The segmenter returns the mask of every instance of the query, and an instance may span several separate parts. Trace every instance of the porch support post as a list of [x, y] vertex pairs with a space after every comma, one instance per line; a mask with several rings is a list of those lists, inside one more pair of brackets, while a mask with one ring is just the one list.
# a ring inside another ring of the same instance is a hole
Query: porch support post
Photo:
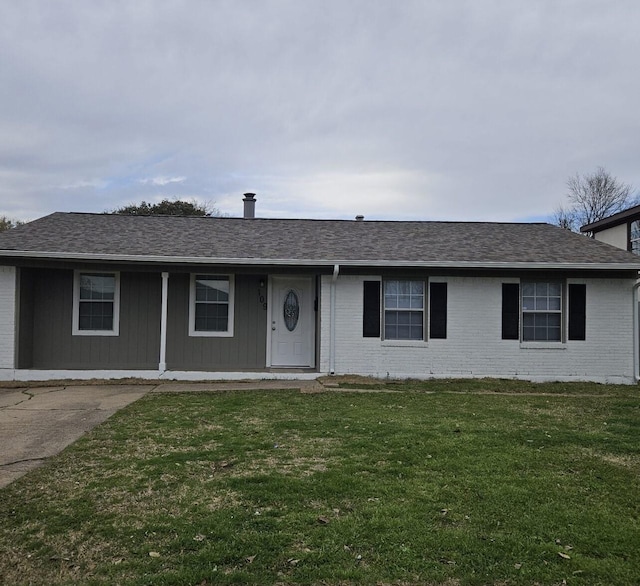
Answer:
[[335, 264], [334, 267], [332, 279], [330, 287], [330, 352], [329, 350], [330, 358], [330, 374], [335, 374], [336, 332], [335, 333], [336, 325], [336, 284], [340, 268], [338, 264]]
[[169, 272], [162, 272], [161, 315], [160, 340], [160, 350], [159, 365], [158, 369], [162, 373], [166, 371], [166, 352], [167, 330], [168, 304], [168, 286]]
[[635, 283], [632, 288], [633, 312], [633, 372], [635, 383], [640, 381], [640, 319], [638, 292], [640, 288], [640, 278]]

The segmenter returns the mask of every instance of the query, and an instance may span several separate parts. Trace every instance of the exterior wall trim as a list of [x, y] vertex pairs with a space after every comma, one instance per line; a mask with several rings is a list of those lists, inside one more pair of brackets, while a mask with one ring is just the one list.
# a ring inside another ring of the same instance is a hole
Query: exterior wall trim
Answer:
[[[88, 380], [93, 379], [112, 380], [125, 379], [195, 381], [285, 380], [314, 380], [330, 373], [324, 372], [301, 373], [297, 372], [288, 373], [284, 372], [213, 372], [191, 371], [125, 370], [40, 370], [0, 368], [0, 381]], [[635, 378], [621, 375], [592, 377], [570, 376], [526, 375], [507, 373], [503, 375], [497, 374], [493, 377], [542, 383], [547, 382], [595, 382], [603, 384], [636, 384]], [[407, 373], [401, 376], [393, 375], [397, 379], [440, 380], [453, 378], [451, 374], [439, 374]], [[454, 376], [459, 379], [474, 379], [487, 378], [487, 375], [459, 373]]]
[[[189, 294], [189, 308], [188, 325], [189, 329], [188, 334], [191, 337], [209, 337], [234, 338], [235, 296], [235, 273], [225, 274], [209, 271], [205, 273], [190, 273]], [[226, 331], [196, 330], [196, 277], [201, 274], [209, 276], [216, 276], [227, 277], [229, 281], [228, 322]]]
[[266, 322], [266, 331], [265, 354], [265, 364], [268, 369], [272, 366], [272, 338], [271, 340], [272, 326], [271, 308], [273, 301], [273, 284], [272, 279], [273, 275], [268, 275], [267, 282], [267, 306], [268, 310], [265, 312]]
[[37, 381], [60, 380], [82, 380], [99, 379], [108, 380], [127, 379], [193, 381], [229, 381], [252, 380], [314, 380], [324, 374], [317, 372], [231, 372], [205, 371], [169, 371], [149, 370], [53, 370], [0, 368], [0, 381]]
[[106, 261], [111, 262], [115, 261], [149, 263], [180, 264], [189, 264], [254, 266], [319, 267], [333, 268], [337, 264], [343, 267], [397, 268], [421, 268], [476, 269], [557, 270], [610, 270], [614, 271], [629, 270], [638, 271], [639, 267], [638, 263], [588, 263], [509, 262], [431, 261], [414, 261], [345, 259], [278, 259], [187, 257], [148, 255], [74, 253], [34, 251], [1, 250], [0, 257], [66, 260]]
[[[101, 270], [97, 271], [89, 270], [74, 270], [73, 280], [72, 336], [114, 336], [116, 337], [120, 335], [120, 271], [105, 271]], [[115, 277], [115, 289], [113, 303], [113, 328], [110, 330], [82, 330], [79, 326], [80, 296], [80, 275], [84, 273], [112, 275]]]

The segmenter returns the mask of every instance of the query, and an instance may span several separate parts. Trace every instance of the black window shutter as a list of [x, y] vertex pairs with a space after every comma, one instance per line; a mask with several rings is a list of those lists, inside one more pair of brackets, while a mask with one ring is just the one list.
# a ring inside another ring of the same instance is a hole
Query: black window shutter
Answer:
[[582, 284], [569, 284], [568, 288], [569, 296], [569, 319], [568, 340], [586, 340], [586, 285]]
[[435, 283], [430, 283], [430, 338], [442, 339], [446, 339], [447, 335], [447, 283]]
[[380, 295], [381, 281], [364, 281], [363, 327], [363, 337], [380, 337], [380, 322], [381, 318], [380, 305]]
[[516, 340], [519, 339], [520, 303], [520, 289], [518, 283], [502, 283], [502, 339]]

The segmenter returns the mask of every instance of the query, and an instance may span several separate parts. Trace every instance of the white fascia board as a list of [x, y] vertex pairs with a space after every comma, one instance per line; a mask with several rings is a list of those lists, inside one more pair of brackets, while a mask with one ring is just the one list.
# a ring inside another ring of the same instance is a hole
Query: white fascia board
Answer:
[[640, 263], [611, 263], [577, 262], [573, 263], [468, 261], [408, 261], [347, 259], [343, 260], [325, 259], [234, 258], [192, 257], [152, 255], [103, 254], [83, 253], [65, 253], [57, 252], [0, 250], [0, 257], [10, 257], [67, 260], [80, 260], [98, 262], [134, 262], [143, 263], [229, 265], [248, 265], [259, 266], [264, 265], [330, 267], [337, 265], [344, 267], [409, 268], [487, 269], [533, 269], [556, 270], [633, 270], [640, 271]]

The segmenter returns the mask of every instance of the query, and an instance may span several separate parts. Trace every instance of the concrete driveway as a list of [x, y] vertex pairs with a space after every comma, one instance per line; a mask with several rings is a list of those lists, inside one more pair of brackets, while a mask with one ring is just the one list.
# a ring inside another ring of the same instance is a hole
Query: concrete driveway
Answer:
[[42, 464], [46, 458], [56, 454], [94, 427], [125, 406], [140, 398], [153, 389], [157, 385], [88, 385], [84, 386], [39, 387], [10, 389], [0, 387], [0, 487], [5, 486], [30, 470]]

